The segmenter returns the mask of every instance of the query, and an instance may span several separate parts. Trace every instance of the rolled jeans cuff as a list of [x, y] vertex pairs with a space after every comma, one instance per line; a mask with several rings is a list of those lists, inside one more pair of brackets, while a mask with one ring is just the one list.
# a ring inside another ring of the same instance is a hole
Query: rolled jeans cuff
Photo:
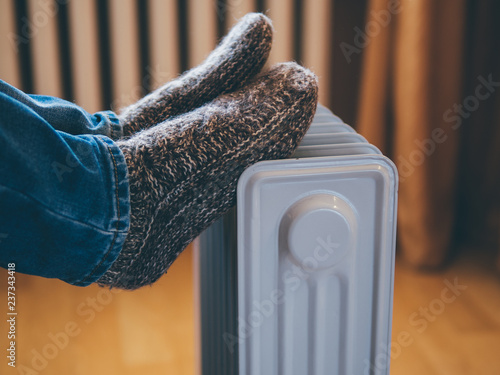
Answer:
[[113, 192], [112, 197], [114, 210], [108, 226], [112, 228], [111, 235], [106, 236], [109, 244], [100, 257], [96, 257], [93, 263], [88, 265], [89, 271], [78, 280], [63, 280], [69, 283], [78, 286], [86, 286], [98, 280], [111, 266], [118, 256], [122, 248], [127, 235], [130, 223], [130, 204], [128, 178], [128, 171], [124, 155], [117, 145], [110, 139], [105, 136], [93, 136], [98, 142], [108, 150], [109, 164], [113, 166], [112, 180]]

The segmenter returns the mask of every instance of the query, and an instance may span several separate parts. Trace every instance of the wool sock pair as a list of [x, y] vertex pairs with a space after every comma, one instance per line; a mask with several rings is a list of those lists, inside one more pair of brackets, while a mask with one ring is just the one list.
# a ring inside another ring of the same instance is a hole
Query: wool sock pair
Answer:
[[180, 253], [193, 239], [234, 205], [238, 178], [248, 166], [261, 160], [282, 158], [291, 154], [298, 145], [312, 121], [317, 105], [317, 80], [314, 74], [294, 63], [281, 63], [258, 75], [268, 57], [271, 46], [273, 30], [269, 19], [263, 15], [254, 13], [244, 16], [203, 63], [148, 95], [122, 112], [120, 118], [126, 138], [116, 141], [124, 155], [128, 167], [131, 211], [130, 228], [122, 250], [112, 265], [98, 281], [99, 285], [129, 289], [151, 284], [161, 277]]

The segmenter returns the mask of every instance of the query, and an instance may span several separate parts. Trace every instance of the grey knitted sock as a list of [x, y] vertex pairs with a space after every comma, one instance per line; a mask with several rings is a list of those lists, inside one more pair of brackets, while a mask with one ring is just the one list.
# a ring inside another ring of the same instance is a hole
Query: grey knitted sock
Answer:
[[229, 92], [241, 87], [260, 71], [268, 58], [271, 47], [273, 30], [270, 19], [260, 13], [249, 13], [241, 19], [202, 64], [188, 71], [179, 77], [149, 94], [136, 103], [124, 109], [119, 116], [123, 129], [124, 136], [128, 136], [179, 114], [188, 112], [214, 99], [221, 94]]
[[191, 112], [174, 118], [118, 143], [126, 158], [129, 174], [131, 213], [131, 225], [123, 249], [108, 271], [98, 280], [98, 284], [127, 289], [134, 289], [154, 282], [163, 274], [186, 246], [198, 235], [231, 207], [235, 204], [235, 194], [238, 178], [246, 167], [260, 160], [283, 158], [292, 153], [309, 127], [315, 112], [317, 103], [317, 80], [314, 74], [294, 63], [284, 63], [275, 66], [238, 91], [221, 96], [209, 103]]

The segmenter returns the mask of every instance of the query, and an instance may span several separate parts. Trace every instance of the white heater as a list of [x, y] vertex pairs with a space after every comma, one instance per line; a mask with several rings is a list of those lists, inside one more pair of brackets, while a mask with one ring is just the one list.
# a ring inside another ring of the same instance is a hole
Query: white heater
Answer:
[[397, 199], [397, 172], [394, 164], [372, 145], [324, 107], [319, 106], [311, 127], [295, 154], [289, 159], [260, 162], [248, 168], [240, 178], [237, 193], [237, 207], [205, 231], [196, 242], [200, 303], [200, 372], [204, 375], [332, 375], [389, 374]]

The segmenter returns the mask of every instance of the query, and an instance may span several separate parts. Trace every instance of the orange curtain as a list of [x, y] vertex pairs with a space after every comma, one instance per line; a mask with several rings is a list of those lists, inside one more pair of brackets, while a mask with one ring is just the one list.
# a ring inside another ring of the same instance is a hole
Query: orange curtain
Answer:
[[[364, 33], [358, 39], [364, 50], [357, 128], [369, 140], [395, 161], [400, 174], [398, 226], [398, 250], [407, 262], [419, 268], [436, 268], [446, 263], [461, 236], [455, 236], [461, 229], [473, 233], [478, 226], [486, 227], [487, 218], [497, 218], [500, 168], [500, 132], [496, 130], [500, 124], [498, 112], [500, 71], [498, 64], [498, 33], [494, 12], [498, 6], [494, 1], [475, 2], [462, 0], [370, 0]], [[498, 218], [490, 228], [489, 236], [493, 238], [498, 231]], [[485, 54], [477, 55], [477, 44], [485, 45]], [[473, 166], [479, 162], [481, 173]], [[486, 159], [478, 160], [478, 152]]]

